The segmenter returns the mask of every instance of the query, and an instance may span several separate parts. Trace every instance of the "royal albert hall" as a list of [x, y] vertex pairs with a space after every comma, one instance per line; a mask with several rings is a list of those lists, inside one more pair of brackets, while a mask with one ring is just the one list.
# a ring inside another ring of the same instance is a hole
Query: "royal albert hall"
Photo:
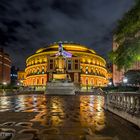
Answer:
[[[26, 60], [26, 67], [24, 73], [24, 77], [23, 84], [24, 86], [37, 87], [45, 87], [47, 83], [48, 82], [53, 79], [59, 79], [63, 80], [64, 79], [66, 74], [69, 75], [70, 80], [76, 84], [78, 84], [83, 88], [87, 86], [90, 88], [91, 87], [95, 87], [100, 86], [102, 87], [107, 85], [108, 83], [108, 73], [106, 67], [106, 61], [93, 50], [83, 45], [78, 44], [74, 43], [63, 42], [59, 43], [54, 43], [50, 45], [47, 46], [47, 45], [42, 48], [38, 49], [33, 55], [29, 56]], [[62, 54], [58, 56], [59, 50], [61, 48], [63, 52], [61, 52]]]

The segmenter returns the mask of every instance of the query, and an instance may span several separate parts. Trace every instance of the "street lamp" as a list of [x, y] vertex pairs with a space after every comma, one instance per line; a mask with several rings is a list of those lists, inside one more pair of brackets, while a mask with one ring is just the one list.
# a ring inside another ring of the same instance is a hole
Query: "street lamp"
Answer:
[[7, 84], [7, 82], [3, 82], [3, 85], [6, 86]]
[[7, 82], [3, 82], [3, 92], [5, 95], [5, 87], [7, 84]]
[[112, 84], [112, 82], [109, 82], [108, 85], [111, 86]]
[[126, 84], [128, 81], [127, 77], [124, 77], [123, 79], [123, 83]]

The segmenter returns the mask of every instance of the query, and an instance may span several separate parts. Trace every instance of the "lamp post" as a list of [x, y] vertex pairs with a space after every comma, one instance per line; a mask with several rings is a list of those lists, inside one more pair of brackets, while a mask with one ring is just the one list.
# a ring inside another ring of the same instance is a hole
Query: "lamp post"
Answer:
[[5, 95], [5, 86], [7, 85], [7, 82], [3, 82], [3, 89], [4, 91], [3, 91]]
[[111, 86], [112, 86], [112, 82], [109, 82], [108, 85]]
[[3, 85], [6, 86], [8, 84], [5, 82], [3, 82]]
[[128, 82], [128, 81], [127, 77], [124, 77], [123, 80], [123, 85], [125, 86]]
[[126, 84], [128, 81], [127, 77], [124, 77], [123, 79], [123, 83]]

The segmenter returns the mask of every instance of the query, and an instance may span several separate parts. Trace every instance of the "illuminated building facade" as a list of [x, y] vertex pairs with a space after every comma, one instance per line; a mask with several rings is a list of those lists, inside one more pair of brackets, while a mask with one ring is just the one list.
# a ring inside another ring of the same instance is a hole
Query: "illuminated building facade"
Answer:
[[18, 84], [20, 85], [24, 85], [23, 81], [26, 79], [26, 75], [25, 71], [18, 71], [17, 76]]
[[10, 79], [11, 65], [11, 60], [8, 54], [3, 51], [5, 50], [1, 49], [0, 50], [0, 84], [5, 84], [3, 85], [9, 84], [11, 80], [10, 81], [11, 77]]
[[[68, 74], [70, 75], [70, 79], [75, 83], [79, 84], [84, 87], [85, 86], [91, 87], [102, 86], [106, 86], [108, 83], [108, 73], [106, 69], [106, 61], [93, 50], [86, 47], [82, 45], [71, 43], [63, 42], [65, 43], [55, 43], [40, 49], [36, 51], [37, 52], [26, 59], [26, 66], [24, 75], [25, 79], [23, 81], [24, 86], [32, 86], [34, 87], [45, 86], [51, 77], [51, 73], [55, 74], [56, 72], [59, 73]], [[65, 59], [65, 62], [62, 57], [61, 60], [59, 56], [59, 61], [57, 61], [58, 58], [56, 57], [59, 49], [60, 44], [61, 45], [62, 45], [64, 51], [64, 55], [71, 55]], [[63, 68], [62, 70], [61, 72], [61, 68]], [[20, 76], [20, 74], [17, 75]]]

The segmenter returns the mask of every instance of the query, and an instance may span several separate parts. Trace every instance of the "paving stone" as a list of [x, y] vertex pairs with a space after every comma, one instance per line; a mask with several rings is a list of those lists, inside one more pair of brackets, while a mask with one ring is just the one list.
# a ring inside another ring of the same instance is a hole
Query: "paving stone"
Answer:
[[34, 139], [38, 139], [39, 130], [38, 129], [34, 129], [30, 128], [32, 129], [23, 129], [18, 132], [19, 134], [23, 133], [21, 134], [33, 134], [34, 138]]
[[105, 125], [97, 125], [96, 123], [95, 130], [98, 131], [99, 131], [103, 129], [104, 127], [105, 129]]
[[46, 135], [48, 134], [40, 136], [40, 140], [85, 140], [85, 137], [81, 135]]
[[41, 132], [41, 134], [59, 134], [59, 130], [56, 128], [46, 128], [48, 129], [43, 129]]
[[118, 136], [114, 136], [116, 137], [113, 137], [113, 140], [119, 140]]
[[87, 135], [92, 133], [89, 131], [89, 128], [75, 127], [71, 127], [69, 128], [60, 128], [59, 131], [60, 129], [60, 134], [69, 135]]
[[12, 139], [15, 140], [34, 140], [34, 135], [32, 134], [26, 134], [20, 133], [22, 134], [18, 134]]
[[93, 135], [94, 136], [87, 135], [86, 138], [86, 140], [113, 140], [113, 138], [111, 137], [107, 137], [103, 136]]
[[15, 136], [11, 134], [5, 134], [5, 135], [0, 133], [0, 140], [11, 140], [12, 138], [13, 137]]
[[14, 130], [16, 129], [6, 128], [0, 128], [0, 140], [4, 140], [11, 139], [13, 137], [14, 137], [16, 131]]
[[1, 126], [14, 126], [16, 122], [6, 122], [1, 124], [0, 125]]
[[25, 127], [31, 127], [33, 124], [30, 122], [20, 122], [16, 124], [16, 126]]
[[38, 129], [34, 129], [30, 128], [32, 129], [23, 129], [18, 132], [19, 133], [26, 133], [39, 134], [39, 130]]
[[4, 132], [15, 133], [17, 131], [15, 129], [9, 128], [0, 128], [0, 132]]

